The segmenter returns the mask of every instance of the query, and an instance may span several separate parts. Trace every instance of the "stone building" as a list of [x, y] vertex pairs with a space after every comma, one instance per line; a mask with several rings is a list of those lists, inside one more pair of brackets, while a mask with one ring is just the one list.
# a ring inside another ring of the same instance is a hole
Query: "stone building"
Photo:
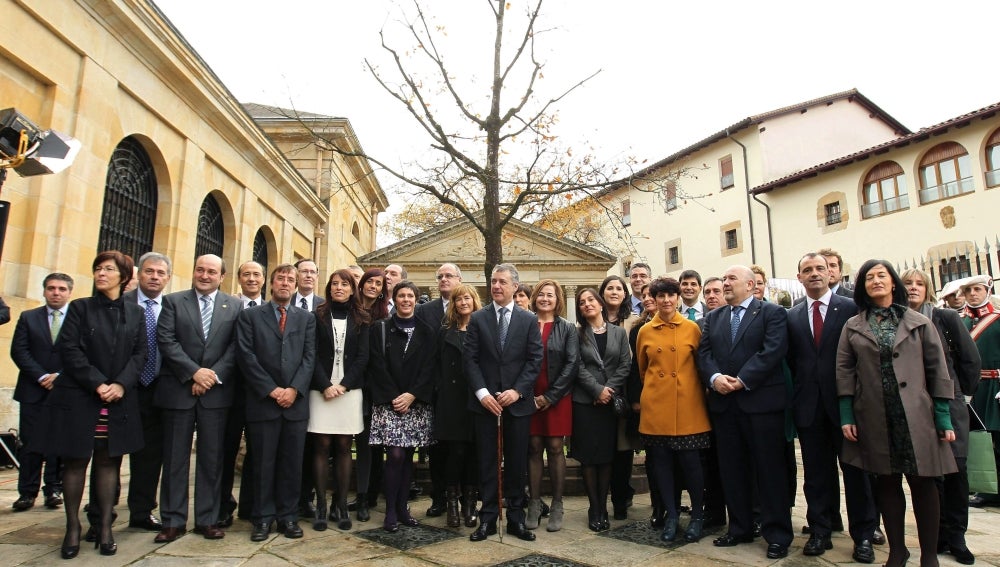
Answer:
[[[310, 144], [306, 134], [311, 128], [344, 140], [348, 147], [361, 147], [347, 119], [303, 114], [303, 120], [291, 124], [261, 105], [242, 106], [154, 4], [145, 0], [41, 0], [29, 3], [6, 2], [0, 22], [3, 55], [0, 59], [0, 108], [14, 107], [43, 129], [51, 128], [78, 139], [83, 146], [73, 165], [59, 174], [22, 178], [11, 172], [0, 197], [10, 203], [10, 218], [3, 249], [0, 291], [16, 318], [22, 310], [41, 304], [43, 277], [54, 270], [69, 273], [76, 281], [75, 297], [92, 293], [91, 261], [100, 249], [117, 248], [135, 257], [152, 249], [169, 255], [175, 264], [168, 292], [188, 288], [196, 255], [215, 252], [225, 260], [230, 271], [222, 286], [225, 291], [238, 290], [234, 269], [244, 260], [254, 259], [267, 266], [306, 257], [317, 258], [322, 276], [351, 263], [374, 246], [378, 213], [387, 207], [386, 198], [365, 160], [335, 156]], [[0, 423], [5, 428], [16, 421], [10, 394], [17, 372], [6, 356], [0, 361]], [[13, 323], [0, 328], [0, 350], [8, 352]]]

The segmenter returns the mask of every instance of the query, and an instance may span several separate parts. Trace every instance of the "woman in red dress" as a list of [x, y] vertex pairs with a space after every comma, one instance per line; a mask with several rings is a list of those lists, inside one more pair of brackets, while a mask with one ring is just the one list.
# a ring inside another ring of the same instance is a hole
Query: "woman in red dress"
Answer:
[[547, 454], [550, 480], [552, 487], [552, 501], [547, 530], [552, 532], [561, 530], [563, 518], [563, 504], [562, 499], [566, 474], [566, 463], [563, 440], [572, 433], [572, 387], [576, 378], [579, 353], [579, 338], [574, 325], [559, 315], [565, 311], [565, 298], [560, 284], [556, 280], [544, 279], [535, 286], [530, 301], [531, 308], [537, 315], [543, 342], [544, 354], [539, 376], [534, 386], [534, 399], [537, 411], [531, 422], [528, 468], [529, 478], [529, 500], [525, 525], [530, 529], [538, 528], [542, 505], [540, 498], [543, 467], [543, 449]]

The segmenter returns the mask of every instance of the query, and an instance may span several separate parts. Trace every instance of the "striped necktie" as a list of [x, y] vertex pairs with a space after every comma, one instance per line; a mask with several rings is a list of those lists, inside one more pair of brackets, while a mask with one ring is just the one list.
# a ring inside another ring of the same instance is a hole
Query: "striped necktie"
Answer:
[[213, 305], [210, 296], [204, 295], [206, 296], [201, 296], [202, 305], [201, 310], [201, 317], [203, 332], [203, 337], [207, 340], [211, 326], [212, 316], [212, 309]]

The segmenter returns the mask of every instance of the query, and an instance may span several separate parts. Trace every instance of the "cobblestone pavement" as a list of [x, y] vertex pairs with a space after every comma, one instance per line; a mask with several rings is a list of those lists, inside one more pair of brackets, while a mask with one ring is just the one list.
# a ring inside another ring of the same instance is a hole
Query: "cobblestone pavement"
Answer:
[[[696, 544], [660, 544], [657, 531], [649, 528], [647, 520], [650, 513], [648, 495], [636, 495], [628, 520], [612, 522], [612, 530], [597, 535], [586, 527], [587, 498], [579, 496], [565, 498], [566, 517], [563, 530], [551, 533], [539, 527], [536, 542], [525, 542], [505, 535], [502, 544], [496, 535], [483, 542], [472, 543], [467, 540], [472, 528], [446, 528], [444, 518], [423, 518], [430, 501], [424, 497], [410, 503], [422, 526], [402, 529], [394, 536], [381, 531], [382, 501], [369, 522], [354, 522], [354, 528], [346, 533], [333, 528], [321, 533], [312, 530], [308, 522], [300, 522], [305, 532], [303, 539], [288, 539], [278, 534], [259, 544], [249, 541], [250, 523], [238, 520], [222, 540], [209, 541], [191, 532], [168, 545], [153, 544], [154, 533], [129, 528], [121, 518], [114, 528], [119, 553], [112, 557], [101, 557], [96, 550], [84, 547], [70, 565], [110, 567], [120, 565], [167, 567], [178, 565], [269, 567], [331, 565], [416, 566], [443, 565], [525, 565], [706, 566], [739, 565], [822, 566], [851, 564], [852, 543], [846, 533], [834, 534], [834, 548], [819, 557], [805, 557], [801, 552], [807, 537], [799, 533], [805, 517], [805, 503], [800, 491], [792, 514], [797, 536], [786, 559], [772, 560], [765, 558], [766, 545], [762, 540], [729, 548], [715, 548], [711, 542], [719, 527]], [[16, 498], [16, 469], [0, 469], [0, 565], [51, 565], [62, 563], [58, 549], [64, 532], [63, 510], [47, 510], [40, 502], [27, 512], [14, 513], [10, 506]], [[1000, 565], [1000, 508], [971, 509], [968, 545], [977, 556], [977, 565]], [[911, 565], [919, 564], [916, 528], [911, 515], [907, 528], [907, 543], [912, 552]], [[876, 566], [887, 559], [887, 546], [876, 547]], [[950, 555], [941, 555], [941, 565], [958, 565]], [[122, 468], [126, 485], [128, 468], [126, 462]], [[688, 518], [681, 517], [682, 529]]]

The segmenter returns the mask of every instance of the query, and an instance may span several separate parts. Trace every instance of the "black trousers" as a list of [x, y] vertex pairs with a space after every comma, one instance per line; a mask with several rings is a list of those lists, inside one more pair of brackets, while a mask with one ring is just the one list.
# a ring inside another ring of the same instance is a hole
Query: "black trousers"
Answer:
[[141, 421], [145, 445], [141, 450], [130, 454], [130, 479], [127, 501], [131, 520], [145, 520], [157, 506], [158, 487], [161, 475], [163, 456], [163, 444], [164, 432], [161, 410], [153, 405], [153, 397], [156, 381], [148, 387], [139, 386], [138, 391]]
[[941, 517], [939, 529], [939, 541], [946, 542], [951, 546], [961, 549], [966, 546], [965, 536], [968, 526], [968, 505], [969, 485], [967, 471], [967, 457], [955, 457], [958, 468], [958, 473], [948, 474], [937, 480], [940, 497], [940, 505]]
[[[518, 417], [503, 415], [503, 495], [507, 502], [507, 522], [517, 524], [523, 523], [525, 518], [524, 507], [526, 501], [527, 467], [527, 455], [529, 443], [531, 416]], [[479, 465], [480, 485], [480, 496], [483, 503], [480, 518], [481, 526], [497, 522], [499, 512], [497, 456], [498, 450], [497, 417], [474, 413], [474, 424]]]
[[18, 495], [36, 498], [44, 480], [43, 490], [46, 497], [62, 490], [62, 482], [61, 463], [59, 457], [46, 453], [45, 439], [35, 438], [43, 418], [43, 404], [20, 403], [19, 434], [22, 447], [18, 455], [20, 463], [18, 479]]
[[254, 523], [269, 522], [276, 519], [280, 522], [297, 520], [302, 478], [302, 465], [308, 420], [290, 420], [281, 417], [265, 421], [248, 421], [247, 426], [250, 448], [254, 462], [252, 478], [254, 504], [251, 515]]

